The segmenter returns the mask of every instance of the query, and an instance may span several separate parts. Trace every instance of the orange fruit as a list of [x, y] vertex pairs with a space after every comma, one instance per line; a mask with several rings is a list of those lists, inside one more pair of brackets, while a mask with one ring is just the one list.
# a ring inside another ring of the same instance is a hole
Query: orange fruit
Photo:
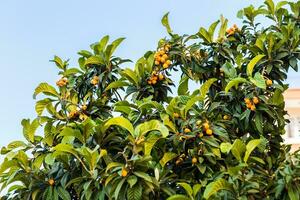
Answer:
[[192, 159], [192, 164], [196, 164], [198, 160], [196, 159], [198, 158], [194, 157]]
[[155, 62], [155, 65], [159, 65], [160, 63], [157, 59]]
[[161, 63], [165, 63], [166, 59], [162, 57], [161, 56], [160, 61]]
[[125, 169], [127, 168], [123, 168], [121, 172], [121, 176], [124, 177], [126, 177], [128, 173], [129, 172]]
[[184, 131], [186, 133], [190, 133], [192, 131], [188, 128], [185, 128]]
[[164, 79], [164, 75], [163, 74], [159, 74], [159, 80], [163, 80]]
[[170, 60], [166, 60], [166, 62], [165, 63], [169, 65], [171, 64], [171, 61]]
[[151, 82], [153, 81], [149, 80], [146, 82], [150, 85], [153, 83]]
[[256, 108], [255, 105], [252, 105], [250, 108], [250, 110], [255, 111]]
[[224, 120], [228, 120], [229, 118], [229, 116], [228, 115], [224, 115], [223, 118]]
[[245, 98], [244, 101], [246, 104], [252, 103], [251, 102], [249, 98]]
[[180, 116], [178, 113], [174, 112], [173, 115], [175, 118], [179, 118]]
[[246, 107], [250, 109], [252, 107], [252, 103], [246, 103]]
[[165, 54], [161, 57], [164, 58], [166, 61], [168, 58], [168, 56], [169, 55]]
[[163, 66], [164, 69], [166, 69], [170, 66], [166, 63], [164, 63]]
[[253, 99], [252, 100], [254, 104], [258, 104], [259, 102], [259, 98], [257, 97], [253, 97]]
[[207, 135], [212, 135], [213, 131], [211, 129], [207, 129], [206, 132]]
[[54, 178], [53, 180], [52, 178], [48, 180], [49, 185], [53, 186], [55, 183]]
[[152, 83], [154, 86], [157, 82], [157, 80], [153, 79], [152, 82]]
[[272, 80], [268, 79], [266, 82], [267, 86], [272, 86], [273, 82]]
[[165, 51], [164, 50], [160, 50], [159, 53], [162, 57], [165, 53]]
[[206, 130], [210, 128], [210, 127], [209, 123], [205, 122], [203, 125], [204, 129], [206, 129]]

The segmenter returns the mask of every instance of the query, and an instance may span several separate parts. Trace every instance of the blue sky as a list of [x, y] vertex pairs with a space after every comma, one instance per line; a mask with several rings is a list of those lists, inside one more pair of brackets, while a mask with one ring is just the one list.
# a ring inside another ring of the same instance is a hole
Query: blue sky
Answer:
[[[22, 139], [22, 129], [20, 124], [21, 118], [35, 118], [34, 101], [31, 97], [35, 88], [40, 82], [48, 82], [54, 84], [58, 78], [56, 68], [50, 61], [55, 54], [65, 59], [71, 58], [71, 66], [76, 66], [77, 51], [88, 48], [90, 44], [98, 40], [107, 33], [114, 39], [118, 37], [127, 37], [116, 53], [119, 56], [136, 60], [146, 51], [155, 49], [158, 40], [166, 35], [164, 28], [160, 25], [160, 20], [164, 13], [170, 11], [170, 23], [174, 31], [181, 34], [197, 32], [200, 26], [206, 27], [222, 14], [230, 20], [230, 24], [235, 23], [239, 24], [241, 20], [236, 20], [236, 12], [251, 3], [256, 5], [261, 4], [263, 0], [228, 0], [224, 1], [218, 0], [173, 0], [165, 1], [153, 0], [149, 1], [137, 0], [113, 0], [105, 1], [88, 0], [84, 1], [74, 0], [56, 0], [48, 1], [33, 0], [23, 1], [11, 0], [7, 1], [0, 1], [0, 57], [1, 63], [0, 94], [0, 147], [12, 140]], [[300, 87], [299, 73], [291, 73], [290, 83], [292, 87]]]

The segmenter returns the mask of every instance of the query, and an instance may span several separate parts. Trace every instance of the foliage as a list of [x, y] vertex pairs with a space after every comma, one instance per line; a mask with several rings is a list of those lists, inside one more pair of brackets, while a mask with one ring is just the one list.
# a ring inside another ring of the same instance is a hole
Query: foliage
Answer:
[[[283, 93], [289, 86], [284, 83], [289, 69], [298, 70], [300, 35], [300, 2], [289, 2], [283, 1], [276, 4], [271, 0], [266, 0], [264, 5], [258, 8], [250, 6], [238, 12], [238, 16], [244, 20], [240, 29], [235, 25], [228, 29], [228, 20], [222, 17], [207, 29], [201, 27], [198, 33], [191, 35], [178, 35], [173, 32], [168, 21], [168, 13], [163, 17], [162, 23], [166, 28], [169, 36], [160, 40], [156, 51], [149, 51], [137, 61], [133, 69], [120, 67], [130, 61], [112, 55], [124, 38], [120, 38], [109, 44], [109, 37], [105, 36], [98, 42], [91, 45], [91, 51], [79, 51], [78, 68], [70, 68], [67, 62], [56, 56], [52, 60], [58, 68], [61, 77], [56, 83], [57, 87], [42, 82], [34, 91], [34, 97], [40, 97], [36, 104], [37, 117], [33, 120], [26, 119], [22, 120], [23, 134], [27, 142], [15, 141], [2, 148], [0, 153], [6, 156], [0, 167], [0, 181], [3, 189], [9, 192], [1, 199], [90, 199], [126, 199], [130, 200], [151, 199], [187, 200], [214, 199], [288, 199], [297, 200], [300, 195], [300, 173], [298, 152], [291, 154], [288, 146], [282, 145], [286, 124]], [[174, 88], [172, 74], [178, 70], [182, 73], [181, 80], [177, 89], [178, 96], [170, 95]], [[270, 26], [264, 27], [257, 21], [257, 17], [265, 17], [270, 19]], [[189, 81], [200, 85], [195, 91], [189, 91]]]

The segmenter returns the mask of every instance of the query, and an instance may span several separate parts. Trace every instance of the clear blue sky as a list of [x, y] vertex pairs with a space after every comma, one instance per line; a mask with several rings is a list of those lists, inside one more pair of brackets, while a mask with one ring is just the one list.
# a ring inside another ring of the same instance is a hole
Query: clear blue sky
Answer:
[[[107, 1], [95, 0], [53, 0], [49, 1], [33, 0], [24, 1], [20, 0], [0, 1], [0, 58], [1, 62], [0, 67], [1, 71], [0, 86], [1, 91], [0, 100], [0, 146], [4, 145], [14, 139], [22, 139], [21, 118], [35, 118], [34, 104], [35, 102], [32, 98], [33, 91], [38, 84], [45, 81], [54, 84], [58, 78], [56, 68], [52, 63], [48, 62], [55, 55], [71, 59], [71, 65], [76, 65], [77, 51], [88, 48], [89, 44], [99, 40], [103, 35], [110, 34], [112, 38], [123, 37], [127, 38], [118, 50], [116, 55], [135, 60], [146, 51], [155, 49], [158, 40], [166, 35], [164, 28], [160, 25], [160, 20], [164, 13], [170, 11], [170, 22], [174, 31], [181, 34], [197, 32], [200, 26], [207, 26], [222, 14], [229, 19], [231, 24], [240, 22], [235, 20], [237, 11], [251, 3], [256, 5], [262, 3], [262, 0], [228, 0], [224, 1], [218, 0], [173, 0], [165, 1], [153, 0], [149, 1], [141, 0], [111, 0]], [[300, 87], [299, 74], [293, 72], [289, 81], [292, 87]]]

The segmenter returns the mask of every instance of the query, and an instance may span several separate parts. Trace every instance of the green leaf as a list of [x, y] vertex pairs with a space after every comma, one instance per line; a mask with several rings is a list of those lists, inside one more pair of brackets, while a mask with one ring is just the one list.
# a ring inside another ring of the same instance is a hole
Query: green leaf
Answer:
[[63, 143], [56, 145], [53, 149], [53, 150], [66, 153], [69, 153], [73, 155], [78, 158], [78, 154], [77, 152], [72, 145], [68, 144], [61, 144]]
[[189, 184], [182, 182], [183, 183], [178, 183], [176, 184], [184, 188], [187, 194], [188, 194], [191, 199], [193, 198], [193, 190], [191, 186]]
[[177, 93], [179, 94], [177, 95], [186, 95], [188, 92], [188, 85], [189, 77], [185, 75], [183, 76], [182, 77], [179, 84]]
[[66, 70], [63, 74], [63, 76], [67, 76], [72, 75], [79, 73], [82, 73], [82, 71], [77, 68], [70, 68]]
[[27, 145], [22, 141], [14, 141], [12, 142], [7, 145], [7, 149], [9, 150], [13, 150], [18, 148], [21, 147], [26, 147]]
[[84, 66], [85, 65], [99, 65], [104, 64], [104, 63], [103, 59], [99, 56], [92, 56], [88, 58], [85, 60]]
[[158, 135], [153, 135], [155, 134], [151, 135], [148, 137], [147, 138], [146, 142], [144, 144], [144, 148], [145, 156], [149, 156], [151, 153], [152, 149], [157, 141], [162, 137]]
[[265, 0], [265, 4], [266, 4], [268, 8], [271, 13], [271, 14], [275, 14], [275, 6], [273, 0]]
[[176, 157], [177, 157], [177, 154], [172, 152], [166, 152], [162, 158], [159, 162], [160, 163], [162, 167], [164, 167], [166, 163], [170, 161]]
[[115, 40], [111, 43], [112, 47], [111, 51], [110, 52], [110, 56], [108, 57], [112, 57], [111, 56], [119, 45], [120, 45], [125, 38], [119, 38]]
[[193, 196], [196, 197], [202, 186], [200, 185], [202, 184], [195, 184], [193, 187]]
[[150, 176], [146, 173], [144, 172], [136, 171], [134, 172], [133, 173], [133, 174], [145, 180], [146, 181], [150, 182], [151, 183], [152, 183], [152, 179], [151, 176]]
[[47, 83], [40, 83], [38, 87], [35, 90], [33, 97], [35, 99], [38, 94], [42, 93], [46, 95], [57, 97], [59, 97], [59, 94], [58, 93], [53, 86], [52, 86]]
[[115, 82], [111, 82], [105, 89], [105, 91], [112, 89], [121, 88], [125, 86], [126, 86], [130, 85], [126, 82], [124, 81], [113, 81]]
[[99, 43], [99, 51], [102, 52], [103, 52], [109, 40], [109, 35], [105, 35], [107, 36], [102, 37]]
[[65, 65], [63, 61], [60, 57], [56, 56], [55, 55], [53, 60], [50, 60], [55, 63], [57, 67], [63, 70], [65, 69]]
[[263, 131], [263, 117], [261, 113], [256, 113], [255, 118], [255, 123], [256, 127], [260, 134], [261, 133], [262, 135]]
[[249, 142], [248, 143], [246, 146], [246, 152], [244, 158], [244, 162], [246, 163], [250, 155], [255, 148], [261, 143], [261, 139], [255, 139], [253, 140], [252, 140]]
[[246, 147], [243, 141], [239, 139], [236, 139], [232, 145], [231, 150], [232, 153], [237, 160], [241, 161], [242, 159], [241, 157], [244, 153], [246, 149]]
[[133, 187], [129, 188], [128, 187], [127, 194], [127, 200], [142, 200], [142, 191], [143, 189], [141, 184], [138, 184]]
[[121, 179], [121, 180], [118, 184], [115, 190], [114, 195], [116, 200], [118, 199], [118, 196], [124, 183], [126, 179], [122, 178], [124, 179]]
[[288, 195], [290, 199], [291, 200], [299, 200], [300, 198], [299, 193], [299, 189], [298, 191], [297, 186], [295, 189], [294, 185], [290, 185], [290, 183], [288, 188], [287, 186], [288, 190]]
[[204, 99], [202, 96], [196, 96], [188, 100], [183, 108], [182, 118], [183, 117], [185, 119], [189, 110], [195, 105], [195, 103]]
[[115, 117], [110, 119], [104, 124], [104, 126], [102, 128], [102, 132], [105, 132], [110, 126], [115, 125], [119, 126], [127, 130], [128, 130], [131, 135], [134, 135], [134, 130], [133, 126], [129, 120], [123, 117]]
[[225, 92], [227, 93], [233, 86], [236, 86], [241, 83], [247, 83], [248, 81], [246, 79], [242, 78], [238, 77], [240, 78], [236, 78], [230, 81], [225, 88]]
[[252, 75], [252, 73], [256, 64], [264, 57], [266, 56], [264, 55], [261, 54], [257, 55], [248, 63], [247, 68], [247, 75], [251, 77]]
[[150, 120], [138, 125], [135, 129], [134, 134], [135, 137], [140, 137], [151, 131], [157, 130], [158, 132], [159, 130], [162, 136], [163, 137], [167, 137], [169, 135], [169, 131], [167, 127], [164, 124], [157, 120]]
[[82, 143], [84, 143], [84, 139], [83, 136], [79, 130], [68, 127], [65, 127], [61, 132], [59, 135], [60, 136], [71, 136], [76, 138]]
[[209, 34], [205, 28], [201, 27], [199, 30], [198, 35], [202, 38], [204, 42], [209, 43], [213, 42], [212, 41], [211, 38]]
[[184, 195], [178, 194], [168, 197], [168, 199], [166, 200], [192, 200], [190, 198]]
[[220, 26], [218, 37], [221, 38], [225, 36], [226, 34], [227, 25], [228, 21], [227, 19], [222, 16], [224, 15], [221, 15], [221, 20], [220, 18], [221, 24], [221, 28]]
[[128, 184], [129, 183], [131, 189], [137, 182], [137, 177], [135, 176], [129, 176], [127, 179]]
[[35, 106], [35, 109], [39, 117], [40, 116], [41, 116], [45, 108], [52, 102], [51, 99], [47, 98], [39, 101], [38, 100]]
[[28, 140], [26, 141], [33, 142], [34, 142], [34, 139], [35, 133], [37, 129], [40, 125], [39, 121], [37, 120], [39, 119], [34, 119], [31, 124], [29, 119], [23, 119], [21, 123], [23, 127], [23, 136]]
[[218, 179], [218, 180], [212, 182], [207, 185], [205, 190], [203, 196], [205, 199], [209, 199], [212, 195], [218, 194], [216, 193], [221, 190], [226, 190], [231, 191], [233, 190], [231, 184], [229, 184], [226, 180], [222, 179]]
[[252, 83], [258, 87], [264, 89], [266, 89], [266, 85], [265, 80], [263, 76], [263, 75], [258, 72], [257, 72], [254, 77], [254, 78], [249, 77], [251, 78], [249, 78]]
[[128, 68], [127, 68], [123, 70], [119, 73], [130, 82], [136, 86], [140, 85], [139, 84], [139, 79], [136, 73], [132, 70]]
[[168, 18], [169, 12], [165, 14], [161, 20], [162, 25], [167, 29], [167, 31], [169, 34], [172, 33], [171, 27], [170, 27]]
[[215, 30], [217, 26], [220, 22], [220, 20], [219, 20], [215, 22], [210, 25], [208, 32], [210, 36], [210, 40], [213, 41], [214, 37]]
[[225, 75], [229, 77], [229, 78], [233, 78], [237, 76], [237, 73], [235, 68], [231, 63], [227, 62], [222, 66], [221, 70], [222, 69], [224, 71]]
[[204, 83], [203, 84], [200, 89], [200, 94], [202, 99], [204, 99], [206, 95], [209, 90], [209, 89], [213, 83], [217, 81], [217, 80], [216, 78], [212, 78], [208, 80]]
[[57, 191], [59, 196], [64, 200], [71, 200], [71, 197], [68, 191], [67, 191], [62, 187], [57, 187]]
[[227, 143], [221, 143], [220, 148], [221, 152], [224, 153], [229, 153], [231, 149], [232, 145], [230, 143], [226, 142]]

